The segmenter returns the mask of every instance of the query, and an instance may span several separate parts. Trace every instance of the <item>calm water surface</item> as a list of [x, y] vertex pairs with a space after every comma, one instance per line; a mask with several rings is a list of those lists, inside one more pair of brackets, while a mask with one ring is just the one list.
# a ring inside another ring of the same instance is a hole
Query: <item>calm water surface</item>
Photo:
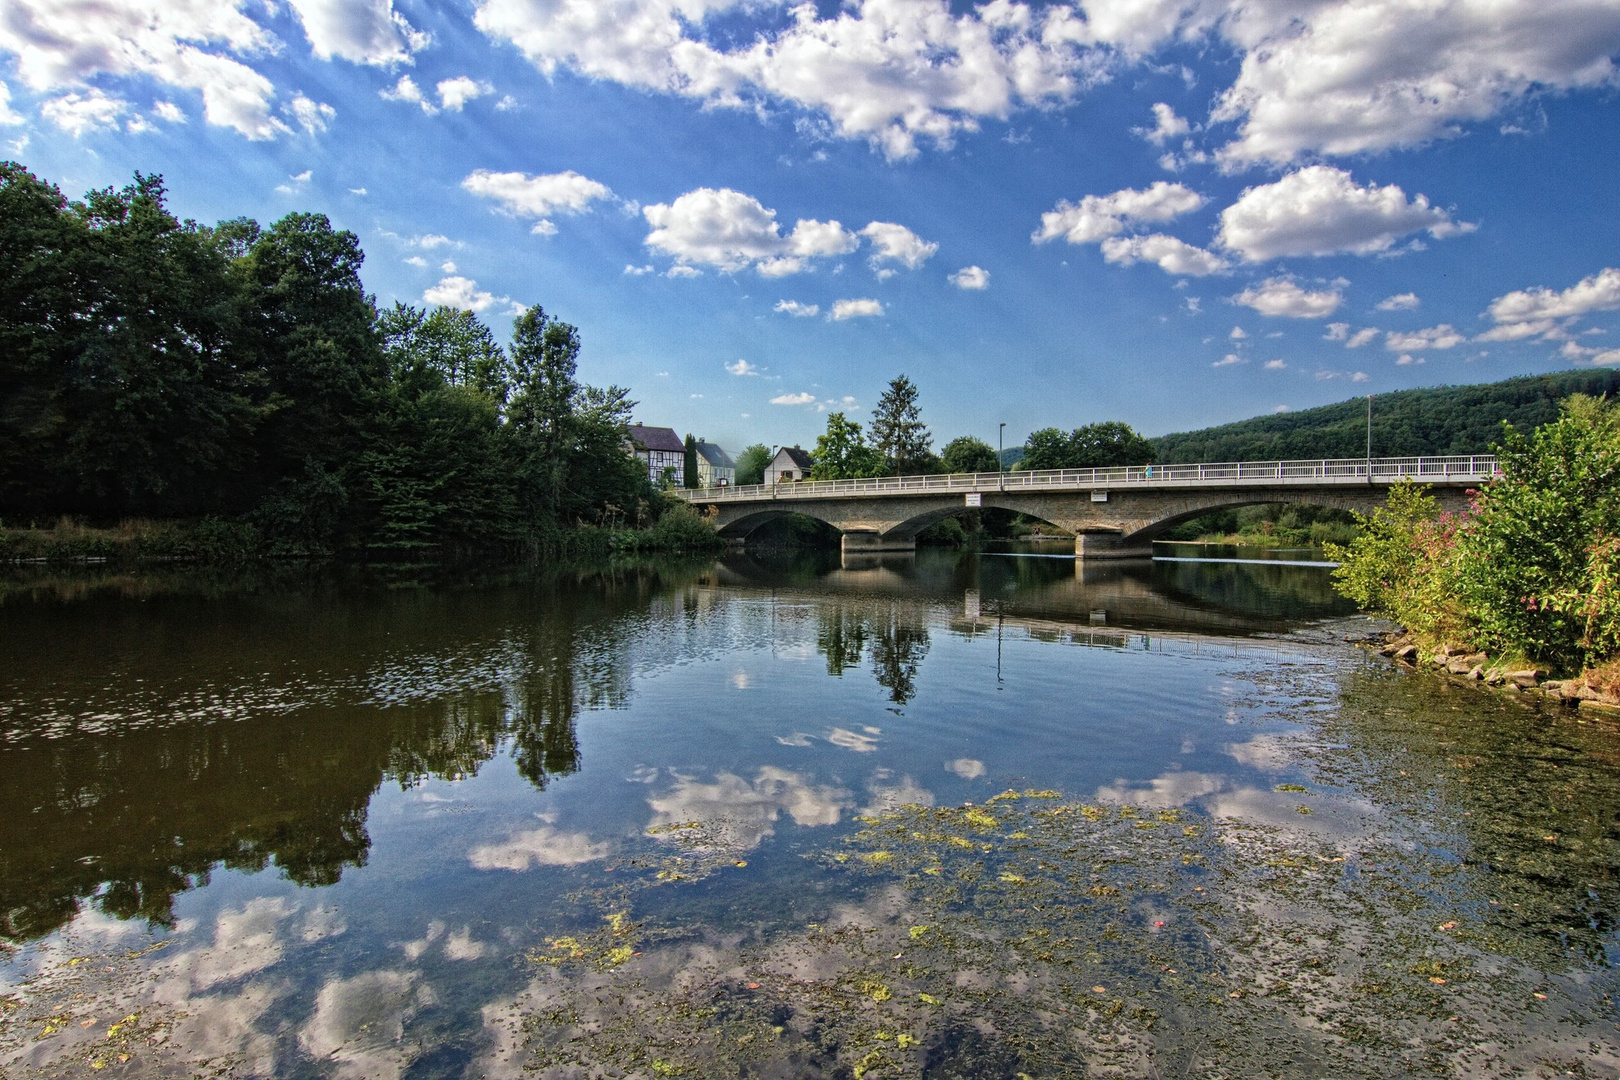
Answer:
[[1323, 567], [1195, 562], [1086, 566], [1064, 559], [925, 551], [914, 557], [756, 556], [561, 575], [430, 582], [299, 571], [8, 578], [0, 590], [0, 1075], [447, 1076], [1615, 1076], [1620, 734], [1612, 727], [1393, 666], [1344, 639], [1372, 629], [1334, 598]]

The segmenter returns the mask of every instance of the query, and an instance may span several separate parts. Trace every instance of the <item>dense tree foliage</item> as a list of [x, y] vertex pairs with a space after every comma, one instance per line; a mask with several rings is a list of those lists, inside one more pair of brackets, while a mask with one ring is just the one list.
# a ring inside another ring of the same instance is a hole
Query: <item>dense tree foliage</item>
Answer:
[[813, 456], [814, 465], [810, 476], [817, 480], [830, 480], [875, 477], [888, 475], [888, 470], [882, 457], [877, 450], [867, 444], [860, 423], [848, 420], [842, 412], [829, 413], [826, 432], [819, 437]]
[[171, 215], [160, 178], [139, 175], [124, 189], [95, 191], [74, 203], [15, 163], [0, 164], [0, 513], [8, 519], [229, 516], [245, 523], [271, 553], [319, 553], [345, 549], [392, 553], [523, 548], [575, 523], [636, 524], [658, 510], [643, 468], [623, 450], [631, 403], [622, 388], [593, 389], [575, 380], [579, 332], [532, 306], [517, 317], [509, 351], [472, 312], [397, 306], [380, 313], [362, 287], [359, 240], [316, 214], [293, 213], [267, 228], [243, 219], [206, 227]]
[[1508, 426], [1498, 451], [1502, 473], [1479, 491], [1470, 514], [1441, 516], [1433, 499], [1403, 485], [1392, 492], [1388, 507], [1362, 519], [1363, 534], [1346, 547], [1329, 552], [1343, 564], [1334, 574], [1343, 592], [1369, 609], [1384, 613], [1432, 639], [1452, 640], [1570, 670], [1602, 664], [1620, 655], [1620, 408], [1601, 400], [1577, 394], [1566, 401], [1559, 417], [1526, 435]]
[[880, 398], [871, 418], [870, 446], [879, 455], [889, 476], [932, 472], [935, 461], [931, 452], [932, 436], [921, 419], [917, 387], [903, 374], [893, 379]]
[[982, 440], [972, 436], [961, 436], [946, 443], [941, 456], [941, 468], [948, 473], [999, 472], [999, 463], [996, 451]]
[[1156, 461], [1156, 446], [1122, 422], [1110, 421], [1087, 425], [1066, 433], [1054, 427], [1031, 432], [1026, 442], [1023, 455], [1017, 466], [1021, 470], [1076, 469], [1149, 464]]
[[770, 448], [762, 444], [753, 444], [744, 449], [736, 460], [736, 483], [740, 485], [745, 484], [760, 484], [764, 482], [764, 473], [772, 457]]
[[[1500, 424], [1507, 421], [1520, 431], [1529, 431], [1558, 418], [1560, 401], [1572, 394], [1603, 395], [1620, 393], [1620, 370], [1580, 370], [1511, 379], [1495, 383], [1409, 390], [1379, 395], [1373, 401], [1372, 448], [1373, 456], [1411, 456], [1485, 453], [1500, 437]], [[1162, 436], [1153, 440], [1164, 463], [1363, 457], [1367, 444], [1366, 401], [1364, 397], [1317, 408], [1267, 416], [1200, 430]]]

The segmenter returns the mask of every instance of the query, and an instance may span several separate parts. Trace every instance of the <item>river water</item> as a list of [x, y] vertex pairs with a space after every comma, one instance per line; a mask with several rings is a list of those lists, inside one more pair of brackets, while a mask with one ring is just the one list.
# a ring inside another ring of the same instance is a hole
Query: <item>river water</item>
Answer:
[[[1345, 608], [1307, 552], [1253, 560], [1086, 565], [1026, 552], [929, 552], [843, 563], [837, 554], [754, 555], [583, 572], [441, 579], [286, 568], [226, 573], [11, 575], [0, 592], [0, 1075], [436, 1077], [1615, 1076], [1620, 731], [1596, 720], [1396, 666], [1348, 640], [1374, 628]], [[1178, 546], [1165, 552], [1190, 561], [1234, 554]]]

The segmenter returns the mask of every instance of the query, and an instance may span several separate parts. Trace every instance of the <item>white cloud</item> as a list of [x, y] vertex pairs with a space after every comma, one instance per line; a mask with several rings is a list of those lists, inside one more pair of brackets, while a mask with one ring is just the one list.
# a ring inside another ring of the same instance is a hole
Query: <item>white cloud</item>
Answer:
[[1391, 331], [1385, 334], [1385, 346], [1389, 351], [1404, 352], [1431, 349], [1450, 349], [1467, 341], [1466, 336], [1458, 332], [1450, 324], [1441, 324], [1435, 327], [1413, 331]]
[[[156, 101], [153, 106], [153, 115], [166, 122], [177, 124], [184, 124], [188, 121], [185, 113], [175, 103], [168, 101]], [[4, 112], [4, 101], [0, 100], [0, 112]], [[4, 92], [0, 90], [0, 99], [4, 99]], [[4, 117], [0, 115], [0, 123], [4, 123]]]
[[1266, 362], [1263, 366], [1266, 370], [1282, 370], [1288, 367], [1287, 363], [1281, 359], [1274, 359]]
[[1218, 245], [1253, 263], [1286, 256], [1318, 256], [1341, 252], [1365, 255], [1388, 251], [1400, 237], [1421, 229], [1438, 239], [1474, 229], [1472, 225], [1455, 223], [1446, 211], [1432, 207], [1421, 193], [1409, 200], [1399, 185], [1358, 187], [1348, 172], [1328, 166], [1315, 165], [1300, 169], [1275, 182], [1246, 189], [1236, 202], [1222, 211]]
[[427, 262], [422, 256], [414, 255], [403, 260], [408, 264], [417, 267], [422, 268], [427, 266]]
[[1327, 323], [1324, 340], [1342, 342], [1348, 339], [1350, 328], [1350, 324], [1342, 322]]
[[775, 306], [773, 310], [780, 313], [785, 313], [797, 317], [812, 317], [820, 313], [820, 306], [815, 304], [805, 304], [795, 300], [781, 300]]
[[670, 279], [680, 279], [695, 278], [703, 276], [702, 271], [690, 266], [677, 264], [669, 269], [663, 276]]
[[131, 105], [122, 99], [108, 96], [98, 89], [91, 89], [86, 94], [68, 93], [45, 102], [41, 107], [41, 112], [53, 125], [77, 138], [94, 131], [116, 128], [122, 116], [131, 111]]
[[1239, 326], [1234, 326], [1228, 336], [1231, 340], [1238, 341], [1246, 339], [1250, 335]]
[[1567, 359], [1587, 362], [1600, 366], [1609, 366], [1620, 365], [1620, 348], [1607, 349], [1581, 346], [1573, 341], [1566, 341], [1559, 352]]
[[301, 94], [294, 98], [286, 110], [288, 114], [306, 134], [314, 135], [325, 132], [336, 115], [336, 110], [328, 104], [317, 102]]
[[1168, 273], [1179, 275], [1204, 276], [1228, 269], [1226, 261], [1210, 252], [1164, 234], [1151, 234], [1146, 236], [1110, 237], [1101, 241], [1101, 250], [1105, 261], [1127, 266], [1139, 261], [1154, 263]]
[[1125, 231], [1128, 225], [1150, 222], [1163, 222], [1203, 207], [1204, 197], [1181, 184], [1157, 181], [1146, 189], [1124, 189], [1105, 196], [1087, 195], [1078, 204], [1060, 200], [1055, 209], [1042, 214], [1041, 228], [1032, 235], [1032, 242], [1043, 243], [1062, 236], [1071, 244], [1096, 243]]
[[436, 285], [425, 290], [423, 297], [424, 303], [472, 311], [482, 311], [498, 301], [504, 303], [508, 300], [504, 297], [498, 298], [488, 291], [478, 289], [476, 281], [457, 275], [444, 276]]
[[459, 246], [447, 236], [440, 234], [423, 234], [412, 238], [407, 242], [412, 246], [427, 250], [432, 250], [445, 246]]
[[1152, 109], [1155, 119], [1155, 126], [1150, 129], [1142, 128], [1134, 129], [1136, 133], [1156, 146], [1162, 146], [1168, 139], [1180, 137], [1190, 132], [1191, 126], [1187, 120], [1178, 116], [1170, 105], [1161, 102], [1153, 104]]
[[[10, 87], [0, 80], [0, 126], [16, 126], [25, 122], [23, 117], [10, 108], [11, 94]], [[175, 108], [170, 103], [160, 102], [155, 108], [159, 115], [166, 119], [171, 119], [164, 111], [165, 104], [171, 109]], [[183, 113], [179, 119], [172, 122], [184, 122]]]
[[57, 100], [56, 114], [82, 130], [89, 110], [80, 103], [99, 94], [111, 101], [118, 96], [87, 88], [96, 77], [141, 80], [201, 92], [207, 122], [233, 128], [250, 139], [270, 139], [289, 131], [285, 123], [273, 115], [274, 88], [269, 80], [238, 59], [275, 51], [277, 39], [240, 10], [246, 3], [193, 0], [8, 0], [0, 21], [0, 52], [14, 54], [18, 78], [35, 92], [69, 91], [79, 102]]
[[1247, 362], [1244, 358], [1230, 352], [1220, 360], [1213, 362], [1211, 366], [1216, 368], [1243, 364]]
[[726, 370], [734, 376], [758, 376], [762, 370], [756, 365], [752, 364], [745, 359], [740, 358], [734, 362], [724, 365]]
[[290, 4], [298, 14], [315, 55], [323, 60], [338, 57], [361, 65], [388, 66], [411, 62], [411, 54], [428, 45], [428, 35], [416, 32], [401, 15], [393, 10], [392, 0], [290, 0]]
[[352, 194], [358, 196], [365, 196], [369, 193], [366, 187], [358, 187], [356, 188], [349, 188], [348, 191]]
[[585, 212], [593, 201], [611, 198], [613, 193], [607, 186], [571, 170], [560, 173], [531, 176], [518, 172], [495, 172], [479, 169], [465, 177], [461, 186], [470, 193], [494, 201], [501, 212], [513, 215], [539, 218], [531, 228], [531, 234], [547, 236], [555, 234], [556, 228], [546, 215], [560, 212], [574, 214]]
[[1366, 372], [1356, 371], [1351, 376], [1351, 381], [1355, 383], [1365, 383], [1370, 381], [1370, 377]]
[[[1255, 161], [1288, 162], [1310, 152], [1341, 156], [1419, 144], [1458, 133], [1465, 122], [1485, 120], [1536, 91], [1605, 86], [1614, 79], [1613, 55], [1620, 46], [1620, 8], [1607, 0], [1537, 0], [1518, 4], [1489, 0], [1434, 0], [1418, 3], [1323, 0], [1309, 4], [1228, 2], [1190, 5], [1206, 26], [1213, 25], [1243, 53], [1239, 77], [1219, 98], [1213, 114], [1217, 121], [1242, 121], [1236, 141], [1222, 150], [1223, 160], [1232, 167]], [[1175, 19], [1189, 4], [1139, 5], [1161, 13], [1155, 40], [1166, 40], [1178, 29]]]
[[544, 73], [565, 67], [591, 77], [728, 107], [759, 106], [762, 98], [784, 101], [827, 118], [818, 127], [838, 136], [867, 140], [892, 160], [915, 155], [919, 138], [947, 147], [958, 132], [976, 130], [981, 117], [1005, 118], [1016, 107], [1067, 99], [1100, 73], [1105, 59], [1084, 56], [1074, 45], [1080, 22], [1068, 7], [1035, 14], [1024, 4], [1002, 0], [957, 13], [943, 0], [868, 0], [843, 6], [824, 19], [811, 4], [793, 7], [786, 20], [761, 26], [731, 50], [705, 39], [703, 25], [708, 14], [739, 7], [735, 0], [606, 0], [600, 3], [560, 3], [555, 0], [481, 0], [474, 23], [489, 37], [512, 42]]
[[655, 268], [650, 264], [638, 266], [627, 264], [623, 271], [623, 275], [634, 276], [643, 276], [655, 272]]
[[1408, 292], [1390, 296], [1379, 302], [1376, 306], [1377, 310], [1389, 311], [1414, 310], [1420, 306], [1420, 301], [1416, 293]]
[[794, 406], [811, 404], [815, 402], [815, 395], [807, 392], [797, 392], [799, 393], [784, 394], [771, 398], [769, 403], [773, 405]]
[[990, 277], [989, 272], [976, 265], [970, 265], [948, 275], [949, 282], [962, 290], [983, 290], [988, 288]]
[[884, 308], [878, 300], [867, 298], [841, 299], [834, 302], [830, 317], [837, 322], [853, 318], [880, 316], [884, 314]]
[[427, 113], [431, 115], [437, 112], [436, 107], [424, 97], [420, 88], [409, 74], [403, 74], [393, 86], [378, 92], [383, 99], [417, 104]]
[[462, 110], [466, 103], [479, 97], [493, 93], [494, 87], [489, 82], [477, 81], [465, 75], [439, 81], [436, 86], [442, 108], [448, 111], [458, 112]]
[[1346, 348], [1353, 349], [1363, 347], [1376, 338], [1379, 332], [1376, 328], [1369, 327], [1358, 331], [1349, 337], [1345, 344]]
[[938, 243], [924, 241], [909, 229], [898, 224], [883, 222], [872, 222], [860, 231], [861, 235], [868, 238], [875, 249], [869, 260], [875, 270], [885, 261], [894, 261], [910, 269], [917, 269], [938, 250]]
[[1523, 323], [1579, 317], [1595, 311], [1620, 309], [1620, 269], [1610, 267], [1597, 273], [1560, 292], [1541, 287], [1507, 293], [1493, 301], [1488, 310], [1492, 319], [1499, 323]]
[[1420, 365], [1426, 362], [1422, 356], [1415, 357], [1409, 354], [1403, 354], [1396, 360], [1396, 364], [1400, 366]]
[[1266, 316], [1297, 318], [1324, 318], [1336, 311], [1342, 301], [1342, 296], [1337, 290], [1307, 291], [1294, 282], [1285, 278], [1269, 278], [1231, 298], [1234, 302], [1251, 308]]
[[681, 195], [670, 204], [654, 204], [641, 210], [652, 230], [643, 243], [676, 259], [681, 265], [702, 264], [730, 273], [754, 265], [766, 277], [777, 277], [802, 271], [808, 258], [847, 253], [859, 245], [859, 239], [836, 221], [799, 220], [790, 234], [783, 238], [774, 212], [750, 196], [730, 189], [699, 188]]
[[1548, 340], [1554, 340], [1566, 336], [1559, 323], [1551, 318], [1524, 322], [1514, 322], [1504, 323], [1475, 336], [1475, 342], [1501, 342], [1522, 340], [1532, 337], [1542, 337]]

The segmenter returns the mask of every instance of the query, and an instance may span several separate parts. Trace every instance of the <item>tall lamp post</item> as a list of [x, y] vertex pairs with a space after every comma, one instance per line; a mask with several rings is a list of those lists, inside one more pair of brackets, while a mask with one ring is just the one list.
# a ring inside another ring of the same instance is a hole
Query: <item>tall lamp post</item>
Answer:
[[1367, 481], [1370, 485], [1373, 481], [1371, 462], [1372, 434], [1372, 408], [1373, 394], [1369, 393], [1367, 397], [1366, 430], [1366, 459]]
[[1001, 421], [998, 428], [998, 490], [1005, 491], [1004, 433], [1006, 423]]

